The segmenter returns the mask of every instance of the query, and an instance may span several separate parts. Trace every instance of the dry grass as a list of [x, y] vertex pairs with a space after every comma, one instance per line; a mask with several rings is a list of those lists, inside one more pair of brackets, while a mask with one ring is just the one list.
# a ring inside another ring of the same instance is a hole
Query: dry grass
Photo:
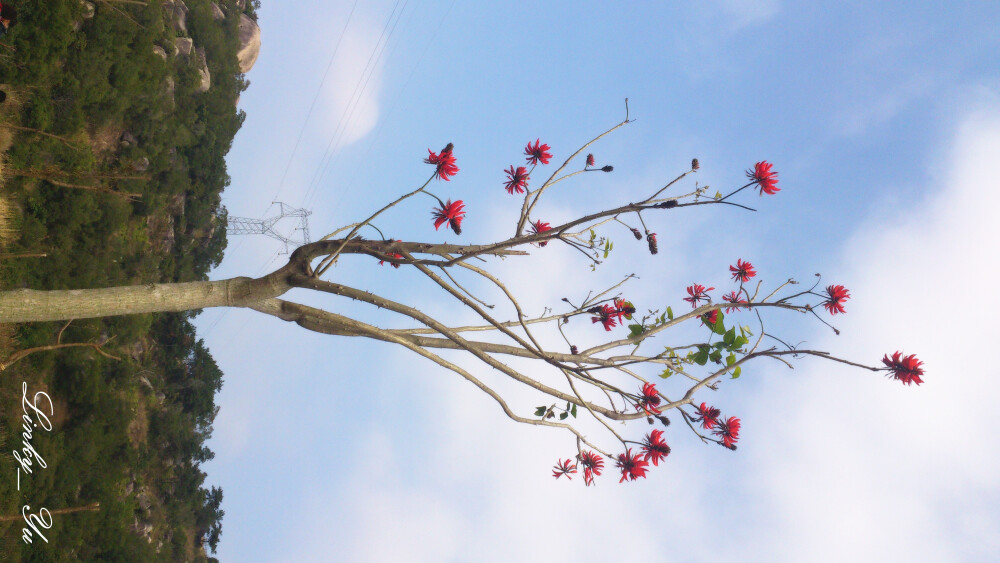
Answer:
[[[11, 242], [18, 239], [19, 234], [15, 226], [15, 212], [14, 208], [4, 196], [0, 194], [0, 249], [4, 248]], [[0, 186], [2, 186], [3, 179], [0, 175]]]

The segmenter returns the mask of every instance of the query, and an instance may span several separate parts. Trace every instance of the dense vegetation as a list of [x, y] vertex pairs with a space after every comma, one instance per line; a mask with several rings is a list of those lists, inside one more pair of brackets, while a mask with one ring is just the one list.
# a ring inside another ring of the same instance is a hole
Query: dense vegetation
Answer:
[[[223, 0], [221, 19], [208, 0], [187, 0], [186, 30], [159, 1], [133, 2], [62, 0], [21, 0], [17, 25], [0, 42], [0, 85], [9, 97], [0, 107], [0, 149], [5, 149], [0, 209], [16, 226], [13, 236], [0, 231], [0, 274], [0, 286], [62, 289], [202, 279], [221, 260], [225, 246], [225, 211], [220, 204], [221, 191], [229, 184], [224, 158], [244, 117], [234, 103], [246, 85], [237, 62], [239, 12], [253, 13], [255, 6]], [[212, 560], [201, 547], [214, 551], [221, 533], [221, 489], [203, 487], [206, 475], [199, 466], [214, 455], [203, 443], [211, 435], [222, 374], [185, 313], [123, 317], [73, 322], [61, 337], [64, 342], [100, 342], [118, 361], [82, 347], [38, 353], [4, 371], [0, 377], [0, 441], [7, 453], [0, 455], [0, 515], [18, 515], [23, 504], [55, 510], [100, 503], [100, 510], [57, 515], [53, 527], [28, 545], [21, 540], [22, 519], [1, 523], [3, 561], [145, 561]], [[54, 430], [36, 433], [32, 441], [49, 467], [21, 476], [21, 491], [16, 490], [16, 464], [10, 452], [21, 447], [21, 382], [32, 392], [47, 390], [55, 403]], [[61, 322], [0, 328], [0, 362], [13, 350], [55, 343]], [[174, 53], [178, 37], [191, 39], [196, 50]], [[202, 92], [201, 53], [212, 84]], [[45, 257], [12, 257], [43, 252]]]

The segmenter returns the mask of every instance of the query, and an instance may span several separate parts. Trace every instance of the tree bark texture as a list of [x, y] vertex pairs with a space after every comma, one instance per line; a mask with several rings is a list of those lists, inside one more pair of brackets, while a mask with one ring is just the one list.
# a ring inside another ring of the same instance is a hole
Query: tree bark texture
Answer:
[[258, 279], [239, 277], [216, 281], [156, 284], [94, 289], [41, 291], [28, 289], [0, 291], [0, 322], [10, 323], [52, 321], [159, 312], [177, 312], [214, 307], [248, 307], [262, 300], [279, 296], [291, 288], [279, 279], [268, 276]]

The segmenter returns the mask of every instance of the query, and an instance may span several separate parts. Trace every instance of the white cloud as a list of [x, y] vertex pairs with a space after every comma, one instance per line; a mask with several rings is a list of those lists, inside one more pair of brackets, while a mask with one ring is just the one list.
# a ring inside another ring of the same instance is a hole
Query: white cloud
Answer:
[[774, 432], [760, 433], [753, 443], [754, 477], [770, 509], [756, 523], [758, 548], [781, 553], [784, 560], [945, 560], [980, 559], [1000, 549], [1000, 510], [984, 499], [1000, 500], [996, 428], [1000, 421], [995, 401], [1000, 394], [1000, 371], [991, 357], [996, 332], [988, 326], [1000, 308], [984, 291], [999, 274], [1000, 228], [994, 218], [1000, 195], [996, 188], [996, 155], [1000, 153], [1000, 118], [987, 112], [967, 119], [961, 127], [951, 155], [923, 205], [887, 207], [855, 235], [845, 251], [845, 279], [852, 279], [853, 301], [842, 325], [843, 337], [822, 339], [821, 346], [870, 363], [900, 347], [926, 361], [926, 384], [911, 389], [877, 376], [820, 364], [793, 375], [774, 373], [746, 417], [769, 418]]

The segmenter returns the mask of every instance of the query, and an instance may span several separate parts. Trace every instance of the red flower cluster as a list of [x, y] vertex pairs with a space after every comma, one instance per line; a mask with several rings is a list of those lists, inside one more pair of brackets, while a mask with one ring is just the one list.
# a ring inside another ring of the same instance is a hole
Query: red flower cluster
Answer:
[[580, 456], [580, 463], [584, 468], [584, 480], [586, 485], [589, 486], [594, 483], [594, 476], [600, 476], [604, 466], [602, 456], [590, 451], [583, 451]]
[[619, 482], [624, 482], [628, 477], [633, 481], [640, 477], [645, 478], [648, 467], [648, 462], [640, 459], [641, 453], [632, 455], [628, 448], [624, 454], [619, 454], [616, 465], [622, 472], [622, 476]]
[[642, 394], [636, 407], [637, 409], [641, 409], [648, 414], [660, 414], [662, 410], [658, 407], [662, 399], [661, 398], [656, 389], [655, 384], [646, 382], [642, 388]]
[[828, 299], [821, 304], [829, 311], [832, 316], [838, 313], [845, 313], [843, 302], [850, 298], [849, 291], [842, 285], [831, 285], [826, 288]]
[[[542, 222], [541, 220], [537, 220], [537, 221], [531, 224], [531, 234], [537, 234], [546, 232], [552, 229], [549, 223]], [[545, 247], [548, 243], [548, 241], [541, 241], [537, 243], [539, 247]]]
[[456, 160], [452, 153], [453, 148], [453, 144], [449, 143], [441, 152], [440, 154], [436, 154], [428, 148], [429, 156], [423, 160], [425, 163], [435, 165], [437, 169], [435, 173], [439, 180], [449, 181], [451, 176], [455, 176], [460, 169], [455, 165]]
[[530, 164], [535, 165], [540, 162], [544, 165], [547, 165], [552, 157], [549, 145], [540, 143], [540, 139], [536, 139], [534, 146], [529, 142], [525, 149], [526, 161]]
[[890, 371], [893, 378], [907, 385], [914, 383], [918, 385], [923, 382], [920, 376], [924, 374], [922, 367], [923, 362], [917, 359], [915, 355], [903, 356], [900, 351], [896, 351], [890, 359], [886, 354], [882, 361], [887, 367], [886, 369]]
[[706, 289], [702, 284], [694, 284], [686, 288], [689, 295], [689, 297], [683, 299], [691, 303], [692, 308], [696, 308], [701, 300], [710, 302], [711, 298], [707, 295], [707, 291], [715, 290], [714, 286]]
[[[404, 257], [397, 253], [392, 253], [387, 255], [392, 258], [397, 259], [401, 259]], [[401, 266], [399, 263], [389, 262], [393, 267], [397, 269]], [[380, 259], [379, 264], [380, 266], [384, 265], [385, 261]], [[403, 242], [400, 240], [396, 240], [396, 242]]]
[[618, 313], [611, 305], [605, 304], [598, 308], [592, 309], [588, 312], [592, 312], [598, 316], [592, 318], [592, 323], [601, 322], [607, 332], [617, 325], [614, 316]]
[[741, 423], [740, 419], [735, 417], [731, 417], [724, 421], [717, 421], [718, 428], [712, 432], [722, 438], [722, 445], [730, 449], [735, 449], [735, 444], [738, 439]]
[[658, 461], [666, 457], [671, 453], [671, 449], [662, 438], [663, 431], [658, 429], [653, 429], [646, 437], [643, 444], [642, 449], [644, 453], [644, 461], [652, 461], [654, 466], [658, 466]]
[[743, 283], [747, 282], [751, 278], [755, 277], [757, 273], [750, 262], [745, 262], [738, 258], [736, 266], [730, 265], [729, 268], [732, 274], [732, 278]]
[[[736, 291], [732, 291], [729, 295], [723, 295], [723, 300], [730, 303], [736, 304], [740, 304], [747, 303], [747, 300], [743, 299], [742, 294]], [[725, 312], [728, 314], [739, 309], [738, 305], [733, 307], [727, 307]]]
[[696, 422], [702, 422], [702, 429], [710, 429], [715, 427], [718, 423], [718, 417], [722, 414], [720, 410], [714, 407], [709, 407], [703, 402], [696, 410], [698, 416], [692, 419]]
[[636, 309], [632, 303], [621, 298], [616, 298], [614, 301], [614, 305], [619, 323], [624, 323], [622, 319], [631, 320], [633, 315], [636, 311]]
[[717, 323], [718, 319], [718, 310], [712, 310], [702, 315], [701, 319], [703, 323], [707, 326], [712, 327]]
[[765, 194], [772, 195], [781, 190], [775, 186], [778, 181], [777, 176], [777, 172], [772, 171], [772, 164], [765, 161], [761, 161], [756, 163], [753, 169], [747, 170], [746, 175], [755, 183], [757, 183], [760, 189], [760, 196]]
[[595, 159], [593, 154], [588, 154], [586, 158], [586, 167], [591, 167], [595, 165]]
[[557, 460], [557, 464], [553, 467], [553, 477], [557, 479], [563, 475], [567, 476], [568, 480], [572, 479], [570, 475], [578, 470], [576, 465], [571, 463], [571, 459], [566, 459], [565, 461]]
[[505, 188], [509, 194], [513, 194], [515, 190], [520, 194], [524, 192], [527, 187], [527, 183], [530, 178], [527, 173], [527, 169], [522, 166], [515, 168], [512, 164], [509, 169], [504, 171], [508, 175], [508, 179], [505, 183]]
[[461, 222], [463, 221], [465, 213], [464, 208], [464, 204], [462, 200], [458, 200], [453, 203], [449, 199], [443, 208], [434, 208], [431, 216], [435, 219], [434, 224], [436, 230], [442, 225], [447, 223], [457, 235], [461, 235]]

